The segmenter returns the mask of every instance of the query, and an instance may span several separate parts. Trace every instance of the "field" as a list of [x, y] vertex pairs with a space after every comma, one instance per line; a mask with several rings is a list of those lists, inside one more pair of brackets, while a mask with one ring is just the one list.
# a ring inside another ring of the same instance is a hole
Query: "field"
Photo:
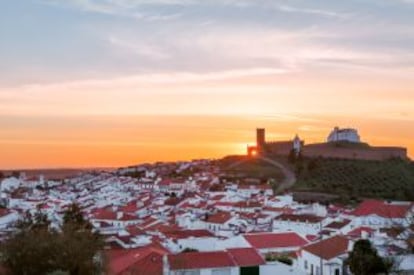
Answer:
[[385, 161], [344, 160], [333, 159], [306, 159], [296, 164], [296, 171], [298, 178], [294, 188], [301, 191], [324, 192], [335, 194], [340, 196], [344, 201], [362, 198], [363, 197], [404, 200], [414, 200], [414, 164], [407, 161], [397, 159]]

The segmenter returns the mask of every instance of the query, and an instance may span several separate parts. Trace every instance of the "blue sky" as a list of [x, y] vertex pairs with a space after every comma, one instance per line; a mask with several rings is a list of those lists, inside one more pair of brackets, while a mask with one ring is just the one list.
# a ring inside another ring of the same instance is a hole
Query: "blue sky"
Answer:
[[[410, 0], [287, 0], [207, 0], [40, 0], [12, 1], [2, 1], [0, 13], [0, 113], [11, 115], [160, 114], [178, 113], [205, 114], [322, 113], [347, 113], [391, 116], [412, 115], [414, 76], [414, 2]], [[356, 95], [363, 103], [355, 108], [353, 103]], [[365, 105], [374, 99], [378, 100], [368, 109]]]
[[201, 73], [258, 68], [272, 68], [284, 71], [329, 70], [384, 70], [412, 73], [414, 64], [414, 2], [409, 0], [349, 0], [345, 1], [295, 0], [284, 1], [272, 0], [212, 0], [208, 1], [182, 0], [43, 0], [13, 1], [7, 0], [1, 3], [0, 30], [0, 71], [0, 84], [4, 86], [54, 82], [142, 73], [192, 72]]

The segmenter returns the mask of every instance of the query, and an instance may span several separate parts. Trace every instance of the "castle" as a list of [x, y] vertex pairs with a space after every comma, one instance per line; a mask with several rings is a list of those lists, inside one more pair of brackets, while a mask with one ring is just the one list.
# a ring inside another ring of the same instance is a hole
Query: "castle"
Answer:
[[360, 143], [360, 137], [356, 129], [348, 128], [340, 129], [339, 127], [335, 127], [331, 133], [329, 135], [327, 139], [327, 142], [338, 142], [345, 141], [349, 142]]
[[267, 142], [265, 136], [265, 128], [260, 128], [256, 129], [256, 146], [247, 146], [247, 154], [250, 156], [258, 155], [275, 156], [288, 156], [292, 151], [296, 154], [300, 154], [305, 157], [315, 158], [316, 157], [328, 158], [349, 159], [375, 160], [380, 161], [395, 158], [408, 159], [406, 148], [400, 147], [369, 146], [368, 144], [362, 143], [357, 130], [349, 128], [340, 129], [339, 127], [335, 127], [328, 136], [326, 142], [322, 143], [307, 144], [296, 135], [293, 140], [271, 142]]

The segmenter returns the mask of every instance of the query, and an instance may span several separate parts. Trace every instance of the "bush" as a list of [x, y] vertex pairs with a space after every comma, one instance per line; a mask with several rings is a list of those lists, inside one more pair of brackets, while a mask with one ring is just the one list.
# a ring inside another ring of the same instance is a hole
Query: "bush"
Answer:
[[279, 254], [269, 253], [265, 255], [265, 260], [268, 262], [273, 262], [277, 261], [285, 264], [291, 266], [293, 263], [292, 259], [287, 255], [283, 254]]

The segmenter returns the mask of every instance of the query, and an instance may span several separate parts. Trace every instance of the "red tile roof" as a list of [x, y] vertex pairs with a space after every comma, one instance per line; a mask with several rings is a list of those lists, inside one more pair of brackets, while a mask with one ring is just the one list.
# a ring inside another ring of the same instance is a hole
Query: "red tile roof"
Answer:
[[349, 241], [346, 237], [338, 235], [328, 239], [323, 240], [318, 242], [304, 247], [303, 250], [322, 258], [326, 260], [329, 260], [344, 254], [348, 252]]
[[276, 248], [300, 247], [305, 245], [309, 242], [297, 234], [293, 232], [286, 233], [276, 233], [254, 234], [248, 234], [243, 236], [251, 245], [257, 249]]
[[233, 258], [236, 263], [236, 265], [242, 267], [257, 266], [266, 264], [265, 260], [263, 259], [256, 249], [252, 248], [234, 248], [232, 249], [227, 249], [227, 250]]
[[240, 201], [242, 202], [238, 202], [234, 204], [235, 207], [244, 208], [258, 208], [262, 206], [258, 201]]
[[366, 232], [370, 234], [374, 232], [375, 230], [369, 227], [358, 227], [347, 233], [348, 236], [356, 237], [360, 237], [362, 236], [362, 232]]
[[225, 251], [216, 251], [214, 252], [194, 252], [182, 253], [174, 255], [168, 255], [168, 260], [171, 270], [177, 270], [200, 269], [212, 268], [229, 267], [233, 267], [237, 265], [229, 253]]
[[340, 229], [344, 227], [350, 223], [351, 221], [352, 220], [345, 219], [341, 221], [336, 221], [332, 222], [325, 226], [325, 228], [334, 229]]
[[125, 274], [144, 275], [151, 274], [158, 275], [162, 275], [163, 264], [162, 260], [162, 256], [169, 252], [159, 245], [152, 245], [144, 247], [133, 249], [116, 249], [107, 251], [107, 255], [109, 262], [109, 275], [120, 275]]
[[6, 208], [0, 208], [0, 217], [2, 217], [10, 214], [12, 212], [8, 209]]
[[205, 269], [212, 268], [234, 267], [238, 266], [242, 267], [257, 266], [267, 264], [264, 260], [254, 248], [235, 248], [233, 249], [229, 249], [225, 251], [203, 252], [196, 252], [182, 253], [174, 255], [168, 255], [168, 260], [171, 270]]
[[92, 213], [94, 219], [105, 220], [116, 220], [117, 216], [118, 215], [114, 212], [110, 210], [106, 209], [99, 209], [95, 211], [94, 211], [93, 215]]
[[165, 233], [166, 237], [176, 240], [177, 239], [184, 239], [192, 237], [200, 238], [205, 237], [213, 237], [214, 235], [208, 231], [206, 230], [177, 230], [173, 231], [170, 231]]
[[130, 202], [124, 206], [120, 208], [120, 211], [127, 213], [135, 213], [139, 208], [137, 206], [137, 201], [132, 201]]
[[413, 204], [411, 203], [389, 203], [384, 201], [376, 200], [366, 200], [360, 204], [351, 214], [357, 216], [362, 216], [375, 215], [386, 218], [404, 218], [409, 210], [412, 208]]
[[291, 221], [305, 223], [317, 223], [321, 222], [324, 218], [317, 216], [305, 214], [283, 214], [276, 217], [275, 220]]
[[226, 212], [217, 212], [217, 213], [210, 215], [207, 217], [206, 222], [210, 223], [219, 224], [223, 224], [230, 220], [232, 217], [230, 213]]

